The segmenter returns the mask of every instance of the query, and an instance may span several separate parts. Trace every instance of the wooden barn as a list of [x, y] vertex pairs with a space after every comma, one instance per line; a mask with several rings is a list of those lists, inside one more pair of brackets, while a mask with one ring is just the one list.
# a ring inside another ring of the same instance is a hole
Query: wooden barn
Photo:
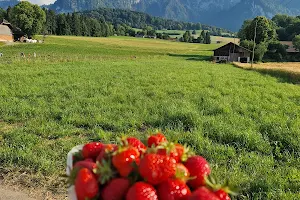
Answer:
[[219, 62], [223, 61], [232, 62], [250, 62], [251, 51], [245, 48], [231, 42], [219, 48], [214, 50], [214, 61]]
[[0, 41], [3, 42], [12, 42], [14, 41], [13, 38], [12, 30], [7, 26], [5, 25], [1, 25], [0, 23]]
[[25, 36], [25, 33], [19, 28], [14, 26], [7, 21], [3, 19], [1, 20], [0, 21], [0, 41], [10, 42], [15, 41], [20, 41], [20, 37], [21, 38]]

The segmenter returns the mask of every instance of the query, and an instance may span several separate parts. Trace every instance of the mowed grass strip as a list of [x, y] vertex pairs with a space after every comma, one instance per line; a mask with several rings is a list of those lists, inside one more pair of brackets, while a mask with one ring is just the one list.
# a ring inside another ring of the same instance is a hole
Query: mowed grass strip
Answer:
[[[49, 190], [61, 192], [62, 179], [53, 179], [65, 173], [66, 154], [73, 146], [95, 140], [106, 142], [112, 142], [123, 133], [145, 139], [149, 133], [158, 129], [164, 131], [170, 139], [191, 145], [197, 153], [207, 158], [213, 170], [213, 174], [220, 179], [230, 178], [232, 184], [241, 189], [238, 199], [299, 199], [300, 181], [300, 86], [281, 82], [276, 78], [251, 71], [242, 70], [231, 65], [215, 64], [202, 60], [212, 55], [211, 49], [216, 45], [188, 44], [146, 39], [136, 39], [120, 37], [104, 38], [62, 37], [48, 37], [45, 44], [30, 44], [2, 47], [3, 55], [12, 55], [9, 61], [1, 59], [0, 64], [0, 118], [8, 129], [0, 128], [0, 161], [3, 173], [14, 168], [33, 176], [44, 185], [45, 176], [50, 178], [46, 186]], [[30, 58], [22, 59], [14, 57], [20, 52], [31, 53], [36, 52], [38, 56], [37, 60]]]

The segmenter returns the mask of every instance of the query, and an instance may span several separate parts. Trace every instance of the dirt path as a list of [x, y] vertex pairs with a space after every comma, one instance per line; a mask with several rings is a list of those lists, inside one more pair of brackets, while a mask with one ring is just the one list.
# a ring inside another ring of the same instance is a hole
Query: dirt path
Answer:
[[0, 200], [22, 200], [20, 199], [25, 200], [37, 200], [33, 198], [30, 198], [28, 194], [26, 192], [20, 191], [15, 190], [7, 187], [1, 184], [0, 185]]

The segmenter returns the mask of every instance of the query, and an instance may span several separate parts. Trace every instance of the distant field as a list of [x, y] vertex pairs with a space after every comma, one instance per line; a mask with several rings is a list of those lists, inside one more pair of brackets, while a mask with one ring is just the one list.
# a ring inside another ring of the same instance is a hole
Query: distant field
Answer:
[[[238, 44], [239, 44], [240, 40], [239, 38], [222, 37], [220, 36], [211, 36], [212, 43], [214, 44], [218, 41], [222, 43], [234, 42]], [[187, 31], [183, 30], [159, 30], [156, 32], [161, 33], [166, 33], [171, 34], [175, 33], [177, 35], [170, 35], [171, 38], [179, 38], [183, 36], [183, 34]], [[199, 36], [201, 34], [202, 30], [196, 30], [195, 38]], [[140, 31], [142, 29], [135, 29], [136, 31]], [[193, 30], [189, 31], [192, 33]]]
[[[6, 182], [35, 188], [42, 187], [56, 194], [65, 194], [65, 183], [61, 177], [65, 172], [66, 154], [73, 146], [97, 139], [106, 142], [113, 142], [121, 134], [134, 135], [143, 139], [151, 132], [158, 129], [164, 131], [169, 138], [191, 145], [196, 152], [206, 157], [211, 164], [213, 175], [221, 179], [230, 178], [232, 185], [241, 188], [239, 196], [233, 199], [245, 200], [260, 199], [276, 199], [293, 200], [299, 199], [300, 175], [300, 87], [273, 76], [237, 68], [229, 64], [215, 64], [208, 61], [212, 55], [212, 51], [221, 44], [192, 44], [149, 39], [141, 39], [126, 37], [94, 38], [66, 37], [46, 37], [46, 44], [23, 44], [0, 47], [5, 56], [0, 59], [0, 175]], [[26, 60], [19, 57], [20, 52], [26, 53]], [[36, 52], [37, 58], [28, 57]]]

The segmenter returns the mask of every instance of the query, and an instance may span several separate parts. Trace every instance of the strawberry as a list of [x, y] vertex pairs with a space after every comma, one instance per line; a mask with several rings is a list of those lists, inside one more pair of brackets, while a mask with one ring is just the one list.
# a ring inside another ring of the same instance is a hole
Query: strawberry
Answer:
[[184, 181], [182, 181], [178, 179], [169, 179], [159, 185], [158, 186], [157, 191], [159, 199], [166, 200], [187, 200], [188, 198], [191, 194], [191, 192], [189, 188]]
[[158, 200], [157, 192], [156, 191], [153, 186], [143, 182], [137, 182], [130, 188], [126, 196], [126, 200]]
[[167, 142], [167, 140], [165, 136], [161, 133], [156, 133], [158, 134], [152, 135], [148, 138], [147, 144], [148, 142], [148, 147], [152, 147], [154, 145], [155, 147], [159, 145], [159, 144], [163, 142]]
[[139, 158], [140, 154], [137, 148], [130, 146], [126, 147], [123, 147], [118, 149], [113, 156], [112, 161], [112, 162], [114, 166], [118, 171], [122, 177], [126, 177], [132, 172], [133, 168], [133, 164], [134, 162], [139, 163]]
[[160, 143], [157, 147], [158, 151], [157, 149], [157, 154], [162, 155], [170, 156], [171, 157], [175, 159], [177, 163], [178, 161], [179, 163], [180, 158], [178, 153], [175, 147], [175, 144], [171, 142], [162, 142], [164, 143]]
[[77, 197], [78, 200], [83, 200], [95, 198], [98, 195], [99, 191], [98, 184], [96, 179], [94, 175], [90, 170], [86, 168], [82, 168], [78, 173], [75, 182], [75, 190]]
[[189, 200], [220, 200], [212, 191], [205, 187], [201, 187], [199, 188], [193, 192], [191, 196], [190, 195]]
[[110, 157], [111, 156], [110, 154], [117, 150], [117, 145], [113, 144], [105, 144], [103, 148], [101, 150], [99, 154], [96, 159], [96, 161], [97, 161], [101, 163], [103, 159], [106, 159]]
[[214, 192], [217, 197], [221, 200], [231, 200], [231, 199], [227, 192], [226, 192], [222, 189], [220, 189]]
[[99, 142], [92, 142], [90, 143], [89, 143], [83, 146], [82, 153], [82, 154], [85, 159], [89, 158], [94, 159], [98, 156], [102, 149], [104, 145], [103, 143]]
[[76, 167], [81, 168], [86, 168], [90, 170], [91, 171], [93, 171], [97, 166], [95, 162], [92, 161], [94, 160], [87, 159], [83, 161], [76, 162], [73, 168], [78, 168]]
[[177, 163], [176, 166], [176, 171], [175, 178], [178, 179], [183, 180], [181, 181], [187, 182], [188, 179], [189, 181], [190, 175], [190, 174], [187, 168], [181, 163]]
[[192, 177], [196, 177], [192, 180], [190, 180], [189, 179], [188, 184], [191, 188], [195, 189], [201, 186], [204, 186], [206, 183], [205, 178], [211, 173], [209, 165], [205, 158], [204, 158], [200, 156], [192, 156], [194, 157], [190, 157], [184, 165], [188, 170], [190, 172], [190, 176]]
[[146, 151], [146, 147], [141, 141], [136, 138], [132, 137], [128, 137], [126, 140], [128, 144], [129, 145], [137, 148], [140, 153], [141, 154], [142, 154]]
[[149, 183], [153, 185], [156, 185], [167, 180], [169, 178], [175, 175], [176, 169], [176, 161], [172, 158], [168, 156], [161, 155], [155, 154], [147, 154], [140, 160], [139, 171], [140, 175]]
[[97, 166], [93, 171], [95, 174], [100, 184], [105, 184], [109, 181], [115, 176], [115, 172], [113, 168], [110, 160], [106, 161], [107, 160], [103, 160], [100, 162], [98, 161], [96, 162]]
[[[88, 170], [92, 171], [97, 168], [97, 164], [92, 161], [94, 160], [85, 159], [87, 160], [81, 161], [76, 162], [71, 171], [71, 173], [68, 179], [68, 183], [71, 185], [74, 185], [77, 175], [80, 170], [80, 169], [85, 168], [90, 169]], [[96, 176], [97, 178], [97, 175]]]
[[126, 194], [130, 186], [130, 183], [128, 179], [122, 178], [118, 178], [111, 180], [103, 190], [101, 194], [103, 200], [122, 200], [123, 198]]
[[194, 152], [190, 151], [189, 147], [186, 146], [188, 145], [183, 145], [176, 143], [177, 144], [170, 142], [161, 142], [157, 147], [157, 154], [163, 155], [167, 155], [175, 159], [177, 163], [178, 162], [185, 162], [188, 158], [189, 157], [193, 155], [193, 153]]

